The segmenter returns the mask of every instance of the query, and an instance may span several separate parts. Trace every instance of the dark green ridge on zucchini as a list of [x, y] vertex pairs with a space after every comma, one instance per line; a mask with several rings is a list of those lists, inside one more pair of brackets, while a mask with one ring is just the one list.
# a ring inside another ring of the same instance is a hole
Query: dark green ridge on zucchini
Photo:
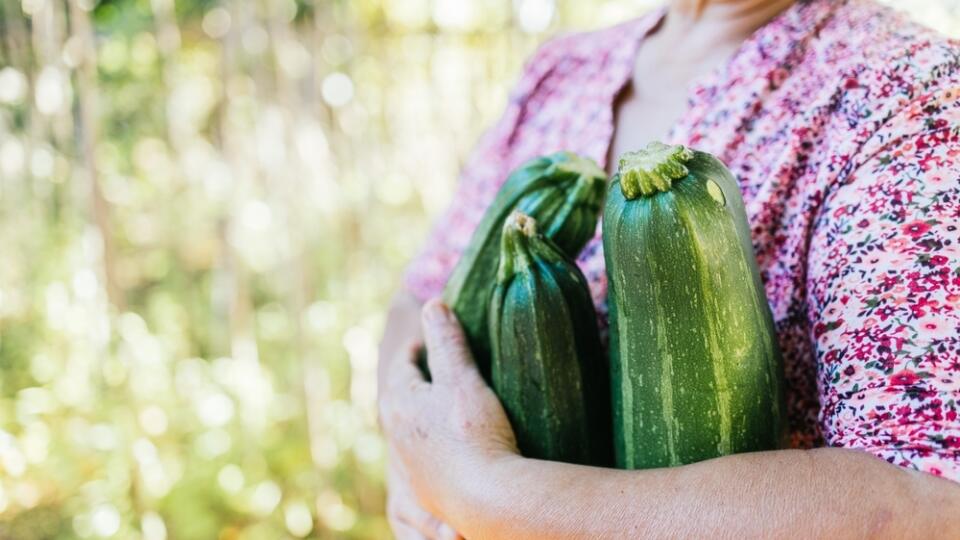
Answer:
[[596, 232], [606, 190], [607, 176], [593, 161], [569, 152], [560, 152], [529, 161], [512, 173], [487, 209], [445, 287], [443, 297], [445, 302], [455, 313], [463, 326], [471, 348], [481, 372], [489, 382], [490, 364], [489, 335], [487, 325], [487, 307], [496, 280], [503, 224], [510, 213], [517, 208], [538, 220], [547, 236], [555, 242], [565, 254], [574, 259]]
[[625, 155], [608, 193], [604, 217], [604, 247], [608, 279], [608, 302], [610, 313], [610, 347], [615, 449], [619, 468], [652, 468], [690, 463], [733, 453], [771, 449], [781, 446], [784, 430], [782, 365], [771, 316], [754, 257], [746, 215], [736, 180], [721, 162], [709, 154], [655, 143], [641, 152]]
[[492, 386], [506, 409], [523, 455], [534, 458], [603, 466], [612, 464], [608, 369], [600, 340], [596, 316], [585, 278], [574, 263], [550, 240], [537, 232], [536, 220], [516, 211], [504, 226], [498, 276], [489, 311], [492, 358]]

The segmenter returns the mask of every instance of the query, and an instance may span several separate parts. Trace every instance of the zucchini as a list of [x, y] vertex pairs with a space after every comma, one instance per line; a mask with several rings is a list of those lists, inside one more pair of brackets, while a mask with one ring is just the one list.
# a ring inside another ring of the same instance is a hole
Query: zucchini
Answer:
[[492, 356], [492, 386], [506, 410], [522, 453], [533, 458], [593, 465], [609, 465], [611, 461], [608, 370], [599, 334], [596, 315], [585, 278], [576, 265], [550, 240], [538, 232], [535, 219], [516, 211], [504, 225], [497, 283], [489, 306], [489, 322]]
[[447, 283], [443, 293], [443, 300], [457, 316], [462, 325], [481, 373], [489, 382], [490, 364], [489, 335], [487, 324], [487, 309], [498, 271], [501, 232], [506, 219], [513, 210], [518, 209], [537, 219], [546, 235], [554, 241], [566, 255], [574, 258], [594, 235], [602, 208], [607, 178], [603, 171], [593, 161], [568, 152], [560, 152], [534, 159], [526, 163], [510, 175], [485, 213]]
[[619, 467], [633, 469], [681, 465], [734, 453], [772, 449], [780, 447], [784, 433], [783, 369], [772, 320], [752, 248], [746, 214], [736, 180], [721, 162], [709, 154], [654, 142], [645, 149], [622, 156], [605, 204], [603, 239], [607, 274], [610, 317], [610, 357], [616, 462]]

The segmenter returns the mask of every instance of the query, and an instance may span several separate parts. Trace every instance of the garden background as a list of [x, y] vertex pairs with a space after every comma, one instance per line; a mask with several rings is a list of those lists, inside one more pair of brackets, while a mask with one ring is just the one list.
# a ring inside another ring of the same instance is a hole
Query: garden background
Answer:
[[[89, 538], [196, 539], [385, 538], [383, 448], [375, 420], [376, 344], [401, 270], [451, 195], [464, 154], [499, 112], [525, 57], [548, 35], [620, 22], [650, 9], [653, 0], [0, 0], [0, 539]], [[960, 0], [903, 0], [899, 5], [944, 32], [960, 35]]]

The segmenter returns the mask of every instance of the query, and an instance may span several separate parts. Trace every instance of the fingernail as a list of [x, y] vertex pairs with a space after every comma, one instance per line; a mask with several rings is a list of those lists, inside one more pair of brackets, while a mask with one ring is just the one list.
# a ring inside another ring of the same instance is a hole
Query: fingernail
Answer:
[[457, 532], [452, 528], [449, 525], [443, 524], [438, 528], [438, 538], [445, 540], [456, 540], [459, 536]]

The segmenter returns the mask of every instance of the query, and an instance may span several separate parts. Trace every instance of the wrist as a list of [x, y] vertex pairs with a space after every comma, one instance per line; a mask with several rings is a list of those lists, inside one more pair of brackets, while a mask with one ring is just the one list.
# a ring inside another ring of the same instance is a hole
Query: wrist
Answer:
[[497, 533], [498, 527], [510, 520], [510, 509], [518, 507], [513, 497], [525, 490], [521, 487], [526, 479], [518, 472], [527, 469], [525, 465], [532, 461], [515, 453], [503, 451], [484, 455], [471, 465], [466, 473], [462, 475], [458, 493], [445, 502], [442, 511], [448, 521], [466, 538], [501, 537]]

